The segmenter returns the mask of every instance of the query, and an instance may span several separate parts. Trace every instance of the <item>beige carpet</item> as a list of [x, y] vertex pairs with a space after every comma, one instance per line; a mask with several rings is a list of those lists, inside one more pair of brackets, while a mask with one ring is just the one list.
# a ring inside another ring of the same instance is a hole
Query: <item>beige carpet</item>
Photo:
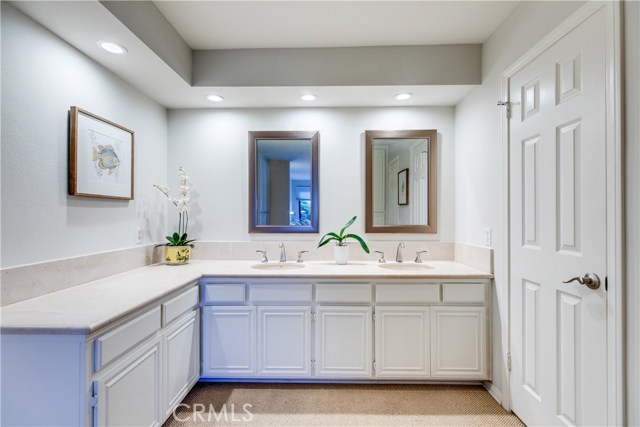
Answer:
[[523, 426], [522, 422], [514, 415], [506, 412], [489, 394], [482, 386], [452, 385], [385, 385], [316, 384], [198, 383], [186, 397], [181, 405], [167, 421], [163, 427], [243, 426], [407, 426]]

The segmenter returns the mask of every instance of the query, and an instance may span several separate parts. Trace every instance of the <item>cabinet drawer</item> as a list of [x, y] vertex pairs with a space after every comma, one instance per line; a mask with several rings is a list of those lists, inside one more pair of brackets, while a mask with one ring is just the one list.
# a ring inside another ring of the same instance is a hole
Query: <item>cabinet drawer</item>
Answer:
[[482, 283], [443, 283], [443, 303], [485, 303], [485, 285]]
[[114, 359], [146, 338], [158, 330], [161, 326], [161, 311], [159, 306], [141, 315], [110, 332], [98, 338], [94, 342], [94, 369], [97, 371]]
[[237, 284], [206, 284], [204, 288], [204, 303], [218, 303], [225, 304], [236, 303], [236, 304], [245, 302], [245, 284], [235, 283]]
[[368, 284], [321, 284], [316, 286], [316, 301], [322, 303], [371, 303], [371, 286]]
[[196, 285], [187, 290], [162, 305], [163, 314], [163, 327], [170, 323], [181, 315], [195, 306], [198, 302], [198, 291], [199, 289]]
[[312, 302], [312, 284], [286, 285], [276, 285], [266, 284], [264, 285], [250, 285], [250, 296], [251, 302], [279, 303], [296, 302]]
[[438, 303], [440, 300], [440, 291], [439, 284], [385, 284], [381, 285], [376, 285], [376, 302], [383, 303]]

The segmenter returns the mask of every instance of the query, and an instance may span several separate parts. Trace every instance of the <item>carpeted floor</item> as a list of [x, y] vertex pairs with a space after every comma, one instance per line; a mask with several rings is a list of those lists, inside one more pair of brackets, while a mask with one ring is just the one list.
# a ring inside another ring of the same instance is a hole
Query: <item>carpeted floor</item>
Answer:
[[243, 426], [259, 427], [266, 426], [396, 426], [400, 427], [421, 426], [524, 426], [515, 415], [506, 412], [489, 394], [482, 386], [452, 385], [403, 385], [305, 384], [198, 383], [164, 425], [164, 427]]

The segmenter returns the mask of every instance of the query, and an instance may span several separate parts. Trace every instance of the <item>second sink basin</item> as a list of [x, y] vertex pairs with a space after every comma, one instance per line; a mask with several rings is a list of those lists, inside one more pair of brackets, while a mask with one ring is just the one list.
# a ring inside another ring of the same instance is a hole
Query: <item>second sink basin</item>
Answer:
[[429, 269], [434, 268], [424, 264], [412, 263], [392, 263], [386, 264], [378, 264], [379, 267], [384, 269], [393, 270], [413, 271], [417, 271]]
[[266, 263], [262, 264], [256, 264], [251, 266], [251, 268], [263, 270], [290, 270], [303, 268], [306, 266], [303, 264], [279, 263]]

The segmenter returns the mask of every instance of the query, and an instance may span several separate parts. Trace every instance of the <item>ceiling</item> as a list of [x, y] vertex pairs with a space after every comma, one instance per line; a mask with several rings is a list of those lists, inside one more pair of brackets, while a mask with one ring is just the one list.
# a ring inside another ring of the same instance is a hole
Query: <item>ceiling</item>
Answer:
[[[253, 48], [292, 48], [386, 46], [481, 43], [486, 40], [516, 5], [517, 1], [311, 1], [157, 1], [153, 3], [184, 41], [193, 50]], [[217, 87], [195, 86], [187, 82], [148, 45], [98, 1], [15, 1], [14, 5], [79, 50], [119, 76], [162, 105], [168, 108], [338, 107], [425, 106], [453, 106], [474, 89], [478, 84], [424, 85], [376, 84], [372, 86], [239, 86]], [[129, 51], [127, 55], [117, 56], [104, 52], [95, 42], [106, 39], [123, 44]], [[303, 102], [298, 96], [309, 91], [319, 96], [318, 101]], [[407, 101], [396, 101], [394, 94], [409, 91], [415, 95]], [[226, 99], [223, 103], [212, 103], [205, 98], [210, 94], [220, 94]], [[160, 28], [148, 25], [146, 31], [155, 32], [162, 41]]]
[[275, 1], [154, 1], [155, 5], [168, 20], [192, 49], [282, 48], [382, 46], [483, 43], [514, 8], [517, 1]]

